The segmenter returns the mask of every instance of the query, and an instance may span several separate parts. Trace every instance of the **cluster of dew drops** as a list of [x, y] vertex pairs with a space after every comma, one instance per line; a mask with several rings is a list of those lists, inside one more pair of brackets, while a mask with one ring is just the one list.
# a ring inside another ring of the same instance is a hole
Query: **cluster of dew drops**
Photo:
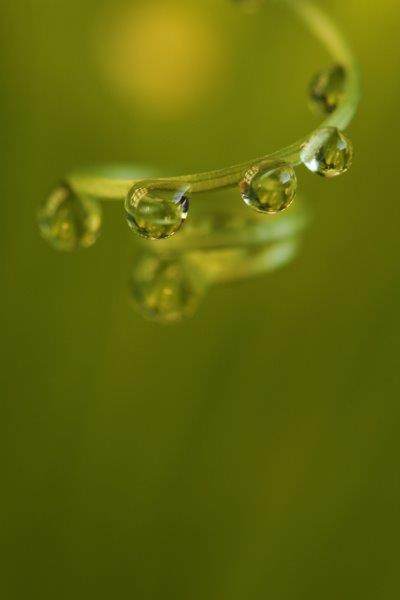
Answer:
[[[125, 207], [129, 226], [141, 236], [151, 240], [164, 239], [174, 235], [183, 225], [188, 215], [189, 205], [189, 188], [178, 188], [167, 193], [155, 186], [134, 186], [130, 191], [126, 200]], [[297, 190], [297, 179], [295, 170], [291, 164], [282, 161], [274, 164], [262, 162], [254, 165], [245, 172], [239, 184], [240, 194], [246, 205], [258, 212], [271, 215], [277, 214], [288, 208], [295, 198]], [[302, 164], [311, 172], [326, 178], [333, 178], [346, 172], [351, 165], [353, 153], [352, 144], [344, 133], [333, 127], [322, 127], [302, 146], [300, 157]], [[310, 85], [310, 99], [312, 106], [325, 115], [334, 112], [342, 100], [345, 80], [345, 70], [339, 65], [324, 70], [315, 76]]]
[[[64, 183], [53, 191], [39, 211], [38, 220], [42, 236], [56, 249], [70, 251], [80, 247], [89, 247], [97, 240], [101, 227], [101, 208], [97, 200], [77, 195], [68, 184]], [[129, 191], [125, 204], [127, 221], [131, 229], [144, 238], [151, 240], [162, 240], [173, 236], [185, 223], [189, 209], [189, 187], [178, 186], [174, 189], [162, 189], [157, 182], [136, 185]], [[244, 173], [239, 185], [240, 194], [245, 204], [255, 211], [269, 215], [277, 214], [288, 208], [295, 198], [297, 190], [296, 172], [292, 165], [284, 162], [270, 163], [263, 162], [254, 165]], [[339, 129], [332, 127], [322, 127], [313, 134], [301, 148], [300, 157], [301, 163], [311, 172], [326, 178], [336, 177], [346, 172], [351, 165], [353, 153], [351, 141]], [[333, 113], [342, 101], [346, 76], [345, 69], [338, 64], [320, 72], [312, 79], [309, 92], [311, 105], [324, 115]]]

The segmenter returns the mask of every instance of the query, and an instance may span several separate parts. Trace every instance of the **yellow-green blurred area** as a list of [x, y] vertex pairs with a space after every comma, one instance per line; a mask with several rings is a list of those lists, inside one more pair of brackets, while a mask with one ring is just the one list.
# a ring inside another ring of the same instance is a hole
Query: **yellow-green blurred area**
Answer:
[[[355, 163], [348, 175], [329, 182], [298, 169], [301, 195], [314, 216], [295, 261], [274, 273], [210, 289], [194, 318], [170, 327], [146, 321], [132, 305], [127, 281], [139, 249], [118, 202], [105, 204], [103, 233], [95, 247], [70, 254], [55, 252], [38, 236], [36, 210], [56, 182], [73, 168], [102, 163], [141, 164], [172, 175], [231, 165], [282, 147], [309, 132], [318, 121], [308, 108], [307, 87], [312, 74], [329, 64], [329, 58], [289, 12], [270, 1], [256, 17], [223, 0], [2, 0], [0, 9], [1, 227], [1, 388], [2, 456], [0, 597], [5, 600], [127, 600], [312, 600], [393, 600], [400, 597], [399, 379], [400, 289], [398, 108], [400, 101], [399, 5], [398, 1], [322, 0], [316, 3], [334, 17], [356, 53], [363, 73], [363, 103], [348, 133], [355, 145]], [[232, 202], [241, 202], [239, 192], [232, 191]]]

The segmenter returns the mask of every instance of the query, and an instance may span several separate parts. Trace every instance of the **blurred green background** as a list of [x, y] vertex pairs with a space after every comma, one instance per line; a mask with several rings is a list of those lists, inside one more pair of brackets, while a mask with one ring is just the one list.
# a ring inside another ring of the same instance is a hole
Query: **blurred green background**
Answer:
[[315, 215], [297, 259], [286, 268], [266, 276], [210, 290], [194, 319], [168, 327], [145, 321], [132, 307], [127, 280], [138, 248], [125, 222], [120, 205], [105, 205], [103, 234], [94, 248], [74, 254], [56, 253], [41, 240], [36, 227], [36, 208], [59, 178], [74, 167], [106, 162], [143, 163], [173, 174], [229, 165], [284, 146], [310, 130], [316, 121], [307, 106], [306, 89], [311, 74], [330, 63], [326, 55], [288, 12], [271, 5], [257, 18], [246, 16], [223, 0], [3, 0], [0, 10], [1, 219], [2, 339], [2, 544], [4, 548], [0, 594], [3, 599], [190, 599], [396, 599], [400, 597], [399, 364], [399, 284], [398, 111], [400, 96], [398, 33], [400, 6], [397, 1], [321, 0], [318, 4], [336, 18], [360, 60], [364, 83], [363, 105], [349, 132], [357, 150], [353, 170], [343, 178], [327, 182], [302, 171], [299, 183]]

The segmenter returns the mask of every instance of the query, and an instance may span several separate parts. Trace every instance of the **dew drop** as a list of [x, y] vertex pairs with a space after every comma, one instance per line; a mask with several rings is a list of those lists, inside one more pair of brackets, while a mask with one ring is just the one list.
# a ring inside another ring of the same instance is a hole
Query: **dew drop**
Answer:
[[189, 201], [187, 193], [188, 187], [172, 190], [163, 189], [155, 184], [140, 184], [135, 186], [130, 190], [125, 203], [127, 221], [132, 230], [149, 240], [159, 240], [168, 238], [175, 234], [182, 226], [187, 216], [189, 207]]
[[63, 183], [53, 191], [40, 208], [38, 214], [38, 224], [41, 235], [53, 248], [63, 251], [71, 251], [81, 248], [88, 248], [95, 243], [100, 234], [102, 219], [102, 213], [100, 205], [97, 201], [87, 197], [80, 197], [74, 193], [68, 184]]
[[240, 189], [242, 197], [245, 203], [256, 211], [269, 214], [275, 214], [280, 212], [289, 207], [296, 195], [297, 187], [297, 178], [294, 170], [289, 164], [281, 164], [277, 166], [255, 166], [248, 170], [244, 178], [240, 184]]
[[311, 103], [318, 111], [327, 114], [333, 113], [339, 105], [343, 97], [346, 80], [346, 73], [344, 68], [340, 65], [336, 65], [330, 68], [325, 69], [316, 74], [311, 81], [309, 90]]
[[131, 277], [131, 293], [135, 304], [145, 318], [162, 323], [176, 323], [193, 316], [196, 312], [205, 292], [206, 283], [201, 273], [192, 265], [186, 263], [184, 259], [177, 256], [169, 258], [147, 253], [141, 259], [133, 270]]
[[335, 177], [344, 173], [350, 168], [353, 156], [353, 147], [351, 142], [342, 132], [332, 126], [318, 130], [303, 147], [300, 154], [301, 159], [305, 166], [312, 172], [324, 177], [330, 178]]

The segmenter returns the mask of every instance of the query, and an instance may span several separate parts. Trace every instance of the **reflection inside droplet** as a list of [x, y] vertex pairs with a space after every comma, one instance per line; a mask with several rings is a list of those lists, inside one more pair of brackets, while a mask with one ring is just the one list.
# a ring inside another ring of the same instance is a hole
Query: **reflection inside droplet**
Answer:
[[346, 135], [334, 127], [327, 127], [318, 130], [303, 147], [300, 154], [302, 162], [310, 171], [323, 177], [330, 178], [336, 177], [347, 172], [352, 163], [353, 155], [353, 145]]
[[287, 164], [282, 164], [265, 166], [261, 165], [255, 165], [249, 169], [240, 185], [240, 189], [243, 200], [250, 207], [259, 212], [270, 214], [276, 214], [288, 208], [294, 200], [297, 190], [297, 181], [296, 174], [292, 166]]
[[189, 208], [188, 187], [179, 186], [175, 189], [164, 189], [158, 184], [152, 184], [144, 182], [143, 184], [138, 184], [133, 187], [128, 194], [125, 204], [126, 215], [127, 221], [131, 229], [143, 237], [150, 240], [160, 240], [168, 238], [172, 236], [181, 228], [187, 217]]

